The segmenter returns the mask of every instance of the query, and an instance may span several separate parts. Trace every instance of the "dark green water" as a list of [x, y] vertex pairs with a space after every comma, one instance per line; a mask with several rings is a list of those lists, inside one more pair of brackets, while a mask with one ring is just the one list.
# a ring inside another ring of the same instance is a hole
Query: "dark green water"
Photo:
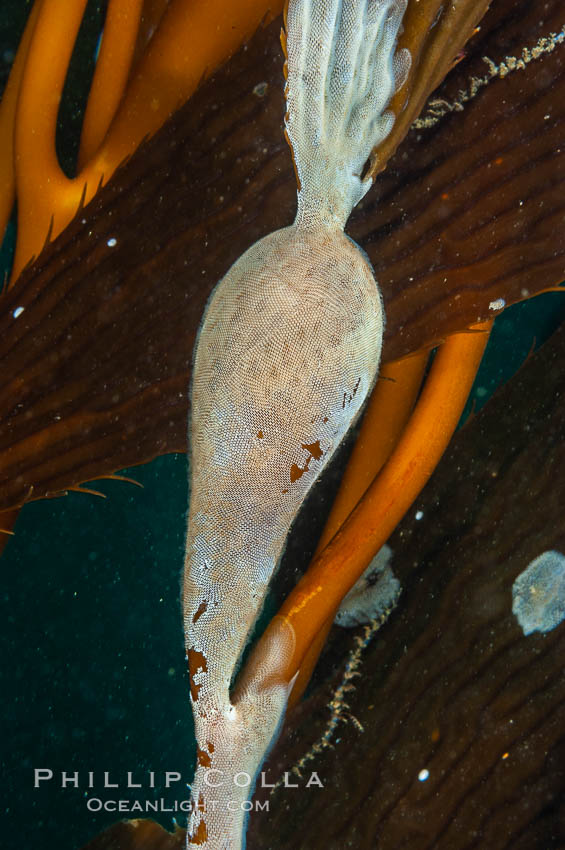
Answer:
[[[183, 538], [187, 495], [185, 456], [168, 456], [131, 472], [144, 486], [143, 490], [126, 483], [97, 482], [96, 487], [108, 495], [106, 500], [76, 493], [62, 499], [33, 503], [23, 511], [3, 559], [2, 623], [4, 660], [0, 689], [4, 730], [2, 749], [5, 809], [13, 832], [10, 846], [19, 847], [15, 826], [27, 824], [34, 835], [41, 831], [41, 848], [77, 848], [120, 814], [87, 812], [87, 795], [105, 799], [166, 798], [169, 802], [186, 797], [185, 784], [177, 783], [174, 791], [165, 791], [162, 775], [166, 770], [184, 772], [185, 782], [190, 780], [194, 755], [179, 601]], [[61, 771], [79, 771], [80, 782], [88, 783], [87, 771], [95, 771], [95, 790], [61, 788]], [[149, 782], [149, 771], [156, 772], [156, 789], [126, 790], [128, 770], [134, 782]], [[34, 789], [34, 768], [50, 768], [55, 778]], [[109, 782], [120, 782], [119, 791], [103, 788], [105, 771], [110, 771]], [[159, 818], [170, 827], [171, 814]]]

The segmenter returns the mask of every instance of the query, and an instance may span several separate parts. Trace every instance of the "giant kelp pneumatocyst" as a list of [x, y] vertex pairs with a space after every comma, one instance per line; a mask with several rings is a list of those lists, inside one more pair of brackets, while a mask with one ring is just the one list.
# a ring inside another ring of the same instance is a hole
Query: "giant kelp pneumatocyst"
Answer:
[[512, 589], [512, 610], [526, 636], [537, 630], [544, 633], [551, 631], [565, 619], [565, 556], [557, 551], [550, 550], [543, 553], [533, 560], [523, 572], [515, 580]]

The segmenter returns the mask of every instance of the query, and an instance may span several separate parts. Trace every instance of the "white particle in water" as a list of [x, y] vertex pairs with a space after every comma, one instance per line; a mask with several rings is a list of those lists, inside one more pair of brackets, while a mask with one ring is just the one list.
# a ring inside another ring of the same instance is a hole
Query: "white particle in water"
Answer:
[[107, 242], [108, 247], [115, 247], [117, 244], [117, 239], [112, 237], [113, 238], [108, 239]]
[[499, 298], [489, 303], [489, 309], [497, 311], [497, 310], [501, 310], [505, 307], [506, 303], [505, 298]]
[[13, 310], [13, 318], [17, 318], [23, 313], [25, 308], [22, 306], [20, 306]]
[[428, 779], [430, 774], [428, 769], [423, 769], [419, 772], [418, 777], [419, 781], [423, 782], [427, 780]]
[[419, 510], [415, 512], [415, 519], [419, 521], [420, 520], [422, 519], [424, 515], [423, 511]]
[[512, 589], [512, 610], [522, 629], [525, 636], [535, 631], [548, 632], [560, 624], [565, 618], [565, 556], [557, 551], [550, 550], [543, 553], [533, 560], [523, 572], [515, 580]]

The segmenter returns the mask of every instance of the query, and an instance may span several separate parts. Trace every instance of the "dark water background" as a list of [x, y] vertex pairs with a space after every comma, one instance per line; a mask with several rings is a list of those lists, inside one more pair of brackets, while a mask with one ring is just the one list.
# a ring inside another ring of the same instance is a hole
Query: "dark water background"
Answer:
[[[184, 455], [171, 455], [126, 472], [144, 485], [144, 490], [127, 483], [102, 481], [91, 485], [108, 498], [72, 493], [64, 498], [33, 503], [24, 508], [2, 559], [2, 667], [0, 675], [3, 833], [0, 846], [8, 850], [32, 845], [43, 850], [76, 850], [102, 829], [126, 814], [87, 811], [88, 798], [135, 800], [161, 799], [169, 806], [186, 797], [186, 784], [191, 778], [194, 751], [180, 613], [180, 584], [187, 499], [187, 467]], [[470, 400], [477, 408], [520, 366], [535, 342], [541, 343], [565, 318], [565, 294], [548, 294], [509, 309], [499, 317]], [[3, 79], [30, 4], [3, 0], [0, 16], [0, 49]], [[74, 126], [80, 119], [80, 92], [75, 103], [71, 94], [62, 132], [71, 140], [62, 157], [72, 161]], [[79, 772], [80, 788], [61, 788], [61, 772]], [[53, 780], [33, 789], [35, 768], [53, 770]], [[168, 791], [164, 786], [164, 771], [179, 771], [184, 779]], [[94, 23], [86, 35], [85, 55], [92, 55]], [[174, 811], [156, 816], [168, 828], [173, 824]], [[103, 789], [105, 770], [120, 789]], [[126, 789], [128, 770], [143, 789]], [[90, 4], [93, 22], [101, 15], [100, 4]], [[95, 773], [95, 789], [87, 789], [88, 771]], [[155, 772], [155, 789], [149, 788], [149, 771]]]

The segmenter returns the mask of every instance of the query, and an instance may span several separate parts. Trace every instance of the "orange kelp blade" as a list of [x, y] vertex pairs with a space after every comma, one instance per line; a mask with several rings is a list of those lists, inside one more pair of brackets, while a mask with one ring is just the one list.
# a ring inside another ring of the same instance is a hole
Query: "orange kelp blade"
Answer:
[[289, 683], [300, 669], [310, 648], [325, 625], [331, 622], [341, 601], [383, 544], [419, 493], [437, 465], [458, 423], [487, 343], [492, 322], [484, 322], [471, 327], [468, 332], [452, 335], [440, 348], [413, 414], [401, 438], [384, 467], [346, 522], [330, 543], [315, 560], [290, 594], [258, 643], [249, 660], [250, 669], [254, 668], [265, 644], [280, 627], [281, 619], [292, 626], [295, 634], [294, 654], [280, 676]]
[[55, 149], [55, 135], [60, 101], [69, 64], [87, 0], [77, 0], [73, 3], [62, 4], [55, 0], [35, 1], [39, 8], [21, 79], [14, 119], [14, 157], [18, 206], [18, 235], [13, 276], [16, 276], [33, 254], [38, 254], [44, 245], [52, 219], [55, 233], [61, 230], [76, 211], [82, 194], [82, 185], [76, 185], [64, 175], [60, 168]]
[[143, 0], [110, 0], [107, 11], [98, 55], [83, 121], [78, 159], [78, 169], [82, 169], [95, 154], [102, 142], [112, 122], [127, 84], [138, 36], [144, 5]]
[[224, 62], [248, 39], [254, 34], [263, 20], [275, 18], [282, 10], [284, 0], [241, 0], [237, 3], [228, 3], [224, 0], [207, 0], [206, 4], [191, 0], [171, 0], [143, 54], [133, 70], [128, 88], [109, 134], [97, 157], [101, 171], [112, 171], [137, 148], [142, 139], [153, 134], [192, 94], [200, 82]]
[[[93, 196], [103, 178], [108, 179], [112, 172], [97, 165], [85, 168], [72, 180], [61, 171], [55, 148], [55, 138], [60, 102], [69, 64], [86, 5], [86, 0], [61, 5], [57, 0], [43, 0], [35, 4], [37, 19], [22, 74], [14, 120], [14, 155], [18, 209], [18, 232], [12, 279], [16, 279], [24, 265], [35, 255], [39, 254], [48, 236], [53, 239], [69, 222], [82, 204]], [[98, 147], [108, 129], [124, 91], [130, 70], [142, 8], [142, 0], [110, 0], [102, 44], [87, 107], [82, 142], [82, 161]]]
[[5, 89], [0, 102], [0, 238], [2, 238], [11, 214], [15, 198], [15, 180], [13, 142], [15, 116], [20, 86], [33, 33], [39, 11], [40, 3], [36, 2], [29, 15]]
[[[336, 496], [315, 552], [314, 558], [324, 549], [346, 520], [390, 456], [407, 424], [417, 398], [429, 357], [429, 351], [423, 350], [411, 356], [382, 365], [379, 375], [379, 379], [370, 397], [357, 438]], [[333, 621], [333, 617], [327, 620], [306, 653], [289, 699], [289, 707], [299, 700], [309, 681]]]
[[[135, 151], [143, 139], [153, 134], [190, 96], [201, 80], [227, 59], [254, 32], [269, 11], [275, 16], [282, 8], [282, 0], [246, 0], [227, 9], [225, 0], [209, 0], [205, 5], [186, 0], [172, 0], [165, 10], [151, 7], [150, 13], [159, 24], [134, 68], [130, 67], [136, 51], [143, 0], [110, 0], [104, 35], [86, 113], [79, 160], [82, 169], [74, 179], [67, 178], [60, 168], [55, 149], [55, 134], [59, 105], [69, 63], [87, 0], [64, 4], [56, 0], [37, 0], [33, 15], [37, 18], [22, 68], [14, 72], [13, 90], [18, 103], [10, 107], [2, 132], [5, 139], [14, 135], [13, 161], [16, 165], [16, 193], [18, 201], [18, 235], [12, 280], [16, 279], [27, 262], [41, 251], [48, 236], [52, 240], [69, 223], [82, 203], [87, 203], [121, 163]], [[6, 206], [11, 209], [13, 191], [7, 193]], [[219, 22], [211, 29], [210, 20]]]
[[379, 378], [367, 405], [356, 442], [350, 457], [337, 494], [316, 549], [316, 555], [324, 549], [345, 521], [377, 475], [395, 447], [408, 421], [420, 390], [430, 351], [424, 350], [403, 359], [386, 364], [380, 369]]

